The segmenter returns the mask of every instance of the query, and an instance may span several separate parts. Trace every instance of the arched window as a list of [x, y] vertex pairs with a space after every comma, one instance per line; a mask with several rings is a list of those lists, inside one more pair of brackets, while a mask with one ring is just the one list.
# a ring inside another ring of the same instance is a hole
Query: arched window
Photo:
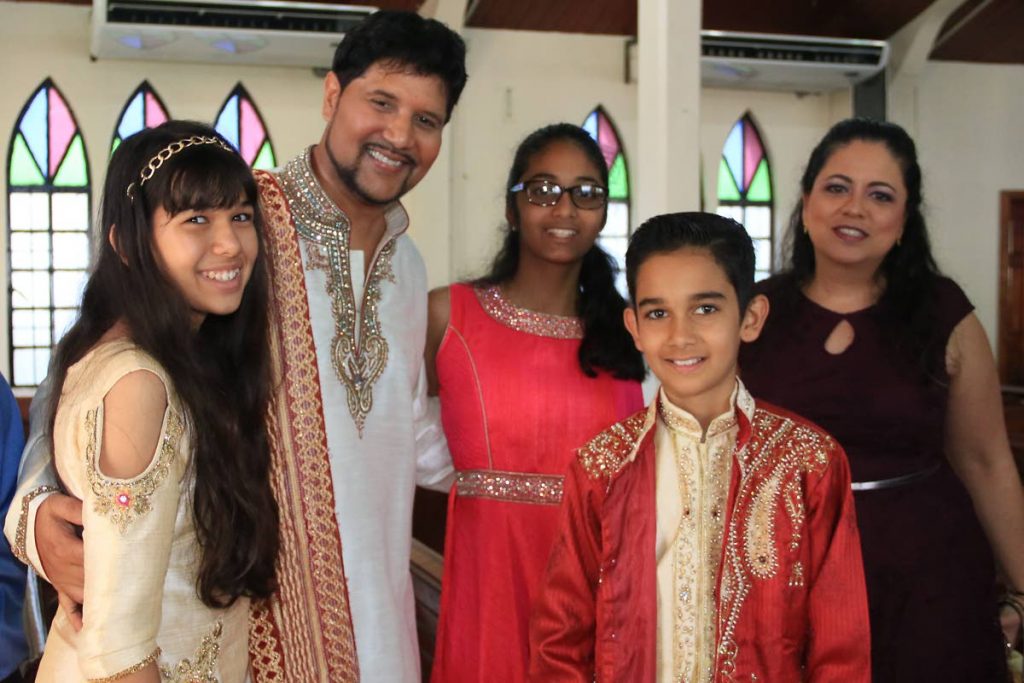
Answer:
[[217, 115], [215, 129], [237, 149], [248, 164], [256, 169], [273, 169], [277, 165], [272, 143], [263, 120], [251, 97], [242, 84], [238, 83], [231, 92]]
[[45, 377], [52, 347], [74, 320], [80, 301], [89, 259], [90, 174], [83, 139], [74, 115], [52, 80], [47, 79], [34, 92], [20, 113], [11, 138], [8, 161], [8, 255], [10, 267], [10, 296], [11, 384], [18, 386], [35, 386]]
[[598, 142], [609, 170], [609, 197], [607, 221], [598, 239], [598, 243], [615, 259], [620, 271], [618, 282], [620, 291], [625, 292], [625, 255], [630, 234], [629, 207], [630, 194], [628, 169], [619, 134], [614, 124], [602, 106], [597, 106], [586, 119], [582, 127]]
[[124, 139], [146, 128], [156, 127], [169, 119], [167, 109], [162, 101], [148, 81], [144, 80], [137, 88], [128, 99], [120, 115], [114, 132], [111, 150], [111, 155]]
[[773, 267], [773, 195], [770, 165], [761, 136], [748, 111], [734, 125], [725, 142], [719, 167], [717, 192], [718, 204], [717, 213], [733, 218], [745, 226], [754, 243], [755, 251], [755, 279], [760, 280], [769, 276]]

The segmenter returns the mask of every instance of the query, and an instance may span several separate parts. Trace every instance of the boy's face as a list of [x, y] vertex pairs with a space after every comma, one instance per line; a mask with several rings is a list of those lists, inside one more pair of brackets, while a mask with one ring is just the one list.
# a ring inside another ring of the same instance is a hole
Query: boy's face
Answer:
[[757, 338], [768, 312], [768, 300], [762, 296], [754, 297], [741, 317], [736, 291], [708, 249], [685, 247], [672, 252], [654, 254], [640, 265], [636, 278], [636, 306], [627, 308], [624, 316], [626, 325], [651, 369], [661, 382], [667, 396], [672, 403], [688, 411], [706, 427], [711, 420], [727, 411], [735, 382], [738, 349], [741, 341], [752, 341]]

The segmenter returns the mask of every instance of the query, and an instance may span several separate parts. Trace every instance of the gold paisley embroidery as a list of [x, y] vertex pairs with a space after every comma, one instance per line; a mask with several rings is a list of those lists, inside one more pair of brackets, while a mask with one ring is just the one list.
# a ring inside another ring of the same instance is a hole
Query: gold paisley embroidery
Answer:
[[619, 471], [625, 464], [645, 426], [648, 411], [644, 410], [611, 427], [595, 437], [578, 451], [577, 457], [585, 472], [593, 479], [610, 477]]
[[[383, 372], [388, 360], [389, 348], [381, 329], [378, 307], [382, 294], [382, 282], [395, 282], [392, 262], [398, 234], [389, 230], [369, 269], [363, 294], [362, 306], [357, 306], [353, 289], [349, 247], [351, 226], [348, 218], [327, 196], [313, 174], [307, 152], [289, 163], [279, 177], [283, 191], [288, 198], [296, 230], [306, 242], [310, 269], [326, 266], [327, 287], [335, 323], [335, 334], [331, 347], [331, 359], [336, 375], [346, 387], [348, 408], [361, 438], [365, 421], [373, 406], [373, 387]], [[391, 211], [403, 211], [399, 206]]]
[[22, 497], [21, 506], [18, 523], [16, 530], [15, 542], [11, 549], [16, 558], [26, 565], [30, 564], [27, 552], [27, 528], [29, 508], [32, 501], [40, 495], [50, 492], [55, 492], [59, 490], [56, 486], [48, 485], [44, 485], [31, 490]]
[[220, 640], [222, 633], [222, 622], [218, 620], [214, 625], [210, 633], [203, 637], [201, 642], [191, 659], [184, 659], [180, 661], [173, 667], [165, 665], [160, 666], [161, 679], [170, 683], [217, 683], [217, 665], [220, 649]]
[[97, 468], [98, 453], [97, 408], [86, 414], [85, 427], [88, 437], [85, 455], [87, 479], [95, 496], [94, 509], [98, 514], [109, 518], [122, 534], [126, 532], [130, 524], [151, 510], [150, 497], [166, 477], [178, 447], [178, 443], [183, 432], [183, 423], [177, 412], [168, 408], [166, 427], [153, 464], [142, 476], [129, 480], [114, 480], [104, 477]]
[[[809, 473], [820, 474], [829, 466], [831, 453], [837, 446], [832, 438], [821, 432], [797, 423], [786, 417], [758, 408], [753, 413], [750, 440], [739, 454], [742, 475], [736, 499], [736, 510], [746, 510], [746, 515], [733, 515], [726, 533], [722, 586], [720, 592], [718, 670], [725, 680], [734, 680], [738, 650], [735, 635], [742, 608], [756, 578], [774, 576], [778, 569], [777, 522], [780, 493], [788, 517], [793, 524], [793, 536], [786, 540], [790, 551], [798, 551], [805, 517], [802, 489], [804, 476]], [[805, 581], [803, 564], [795, 562], [787, 581], [790, 586], [802, 586]]]
[[119, 680], [138, 672], [157, 660], [162, 653], [159, 647], [156, 650], [140, 662], [113, 675], [108, 677], [88, 679], [89, 683], [108, 683]]

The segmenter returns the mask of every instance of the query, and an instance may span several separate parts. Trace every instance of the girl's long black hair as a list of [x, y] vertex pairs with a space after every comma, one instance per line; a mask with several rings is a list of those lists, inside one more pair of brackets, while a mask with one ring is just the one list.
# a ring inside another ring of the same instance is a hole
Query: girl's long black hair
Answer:
[[[596, 376], [598, 370], [605, 370], [620, 379], [642, 380], [646, 373], [642, 359], [623, 323], [623, 313], [627, 304], [615, 286], [616, 266], [612, 258], [596, 244], [583, 257], [579, 278], [579, 290], [577, 298], [577, 314], [582, 322], [584, 334], [578, 353], [579, 366], [588, 377]], [[582, 150], [596, 169], [602, 185], [608, 186], [608, 169], [599, 146], [588, 133], [578, 126], [567, 123], [557, 123], [540, 128], [526, 137], [517, 148], [505, 188], [510, 188], [521, 180], [531, 160], [554, 142], [570, 142]], [[487, 273], [475, 282], [479, 285], [494, 285], [506, 282], [514, 276], [518, 268], [520, 253], [519, 233], [510, 225], [505, 228], [504, 240]], [[514, 194], [506, 190], [506, 212], [516, 225], [520, 218]]]
[[[275, 588], [275, 563], [279, 544], [278, 512], [269, 481], [270, 453], [264, 424], [270, 389], [268, 325], [268, 277], [263, 254], [263, 226], [253, 174], [241, 157], [214, 144], [194, 145], [170, 156], [142, 187], [139, 172], [166, 146], [194, 135], [217, 136], [207, 125], [173, 120], [125, 139], [113, 154], [106, 177], [100, 221], [95, 230], [98, 255], [84, 291], [80, 316], [55, 350], [49, 419], [51, 428], [68, 368], [81, 359], [116, 322], [124, 321], [134, 344], [153, 357], [166, 371], [185, 410], [193, 445], [191, 467], [194, 474], [193, 514], [200, 551], [196, 590], [204, 603], [212, 607], [228, 606], [240, 596], [268, 598]], [[224, 208], [236, 205], [243, 198], [252, 205], [260, 252], [238, 310], [230, 315], [207, 315], [197, 332], [192, 329], [190, 304], [164, 274], [154, 251], [152, 215], [159, 206], [172, 215], [184, 210]]]
[[[897, 347], [910, 354], [925, 367], [929, 374], [943, 376], [943, 371], [935, 366], [937, 346], [944, 346], [946, 340], [935, 338], [935, 314], [932, 293], [936, 282], [941, 275], [931, 251], [929, 236], [922, 210], [922, 175], [914, 142], [904, 129], [896, 124], [864, 118], [850, 118], [842, 121], [833, 126], [813, 150], [801, 180], [802, 197], [812, 192], [815, 180], [835, 150], [857, 140], [884, 144], [900, 167], [907, 192], [904, 230], [900, 240], [885, 256], [877, 274], [885, 285], [877, 308], [889, 328], [895, 332], [893, 339]], [[793, 292], [809, 283], [815, 272], [815, 258], [813, 245], [802, 221], [803, 203], [801, 198], [791, 216], [786, 241], [788, 261], [783, 277], [790, 278], [795, 287], [789, 288]]]

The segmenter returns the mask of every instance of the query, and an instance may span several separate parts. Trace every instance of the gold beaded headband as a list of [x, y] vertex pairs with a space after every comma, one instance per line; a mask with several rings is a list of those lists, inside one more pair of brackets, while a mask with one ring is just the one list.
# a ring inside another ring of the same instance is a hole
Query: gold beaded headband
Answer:
[[[168, 159], [187, 148], [192, 146], [214, 144], [233, 154], [238, 153], [218, 137], [194, 135], [171, 143], [155, 154], [141, 171], [138, 186], [142, 187]], [[128, 187], [126, 193], [130, 200], [134, 200], [133, 192], [136, 182], [131, 182]]]

